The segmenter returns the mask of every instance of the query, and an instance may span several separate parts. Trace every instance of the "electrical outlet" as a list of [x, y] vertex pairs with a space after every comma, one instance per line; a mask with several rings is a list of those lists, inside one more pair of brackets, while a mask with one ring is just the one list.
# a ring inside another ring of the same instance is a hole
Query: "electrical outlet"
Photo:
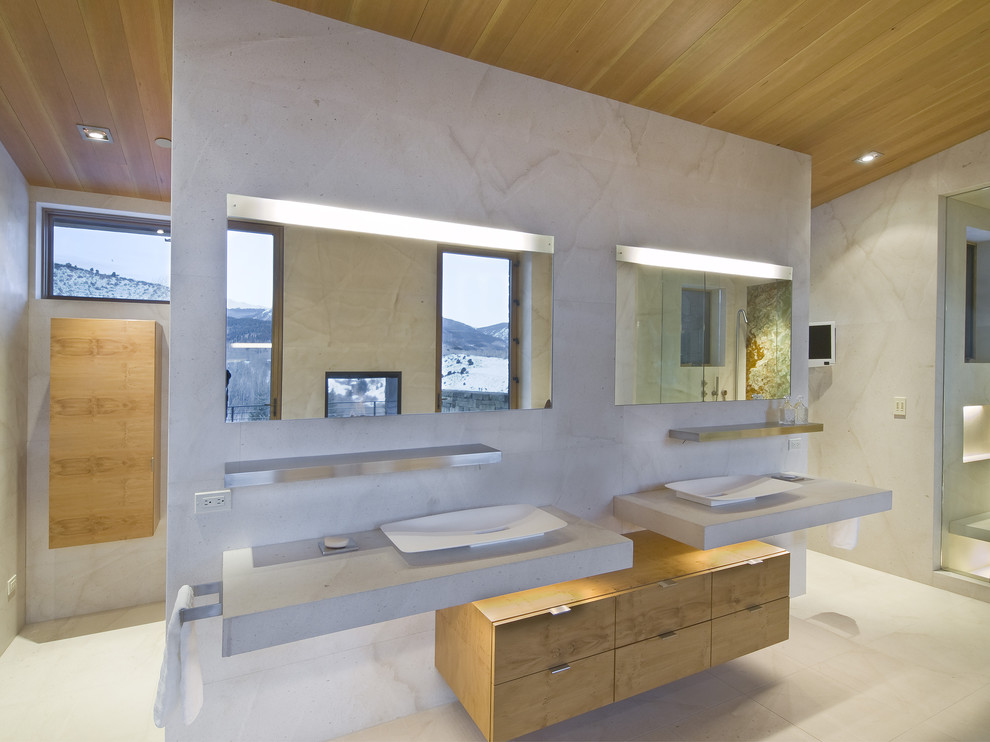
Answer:
[[788, 438], [787, 445], [787, 451], [800, 450], [803, 448], [803, 440], [800, 438]]
[[17, 586], [17, 578], [16, 574], [11, 576], [7, 582], [7, 595], [8, 599], [12, 597], [16, 592]]
[[195, 513], [199, 514], [206, 512], [229, 511], [231, 508], [232, 495], [229, 489], [224, 490], [201, 492], [195, 493]]
[[893, 414], [895, 418], [906, 418], [906, 397], [894, 397]]

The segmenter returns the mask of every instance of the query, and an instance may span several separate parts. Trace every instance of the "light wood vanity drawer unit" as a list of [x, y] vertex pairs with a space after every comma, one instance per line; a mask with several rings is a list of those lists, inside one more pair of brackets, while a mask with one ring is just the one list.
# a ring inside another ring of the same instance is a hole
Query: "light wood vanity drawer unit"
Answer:
[[622, 646], [659, 636], [678, 629], [711, 619], [711, 576], [707, 574], [697, 576], [678, 579], [668, 579], [616, 596], [615, 622], [616, 646]]
[[717, 617], [789, 596], [790, 554], [784, 553], [778, 555], [762, 558], [755, 558], [744, 563], [716, 571], [712, 575], [712, 616]]
[[611, 703], [613, 698], [614, 651], [607, 651], [586, 658], [565, 663], [555, 668], [544, 670], [507, 682], [495, 685], [491, 739], [506, 740], [556, 723]]
[[614, 649], [614, 598], [606, 598], [571, 607], [565, 606], [555, 607], [544, 613], [496, 625], [494, 642], [498, 649], [494, 657], [494, 682], [498, 684], [542, 670], [546, 670]]
[[622, 700], [787, 638], [789, 556], [785, 550], [756, 541], [705, 551], [701, 551], [648, 531], [629, 534], [634, 543], [634, 565], [629, 569], [502, 596], [441, 610], [436, 613], [436, 666], [488, 740], [511, 739], [618, 700]]
[[787, 640], [789, 633], [789, 600], [785, 597], [765, 604], [753, 606], [715, 619], [711, 622], [712, 630], [711, 665], [718, 665], [775, 643]]
[[615, 649], [615, 701], [622, 700], [681, 678], [703, 671], [711, 666], [712, 628], [710, 621], [667, 632], [653, 638]]

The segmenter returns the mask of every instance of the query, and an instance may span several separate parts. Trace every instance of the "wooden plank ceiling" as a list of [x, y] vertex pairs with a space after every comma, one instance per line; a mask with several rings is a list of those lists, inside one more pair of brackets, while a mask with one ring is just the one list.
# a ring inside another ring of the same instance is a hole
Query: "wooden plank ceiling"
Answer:
[[[990, 129], [990, 3], [985, 0], [278, 0], [285, 4], [493, 65], [813, 155], [813, 204], [818, 205]], [[171, 0], [0, 0], [0, 138], [31, 184], [167, 200], [169, 192], [168, 152], [152, 145], [155, 137], [169, 137], [171, 57]], [[107, 147], [82, 142], [75, 129], [77, 122], [111, 126], [117, 142]], [[869, 149], [885, 155], [868, 167], [853, 161]]]
[[[0, 0], [0, 141], [31, 185], [162, 200], [170, 199], [170, 152], [153, 144], [157, 137], [171, 138], [172, 0]], [[85, 142], [76, 128], [77, 123], [111, 128], [113, 144]]]

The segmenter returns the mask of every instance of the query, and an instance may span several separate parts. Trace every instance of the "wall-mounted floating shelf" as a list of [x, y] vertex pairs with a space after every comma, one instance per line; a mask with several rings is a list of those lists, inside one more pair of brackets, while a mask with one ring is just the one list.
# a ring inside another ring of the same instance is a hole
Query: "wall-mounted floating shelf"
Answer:
[[824, 426], [820, 423], [786, 424], [773, 423], [749, 423], [743, 424], [675, 429], [669, 430], [669, 437], [675, 439], [686, 441], [703, 442], [744, 439], [818, 432], [822, 432]]
[[374, 451], [306, 457], [299, 457], [225, 463], [224, 487], [243, 487], [351, 476], [368, 475], [497, 463], [501, 461], [501, 451], [482, 444], [465, 444], [461, 445], [381, 451]]

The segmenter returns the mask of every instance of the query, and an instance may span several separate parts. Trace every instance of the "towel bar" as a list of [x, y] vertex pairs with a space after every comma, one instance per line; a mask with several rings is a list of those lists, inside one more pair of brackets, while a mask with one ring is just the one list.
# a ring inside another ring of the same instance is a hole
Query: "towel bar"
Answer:
[[180, 609], [179, 613], [180, 623], [218, 616], [222, 615], [222, 580], [217, 582], [205, 583], [192, 586], [193, 594], [196, 597], [214, 594], [219, 594], [218, 602], [206, 605]]

